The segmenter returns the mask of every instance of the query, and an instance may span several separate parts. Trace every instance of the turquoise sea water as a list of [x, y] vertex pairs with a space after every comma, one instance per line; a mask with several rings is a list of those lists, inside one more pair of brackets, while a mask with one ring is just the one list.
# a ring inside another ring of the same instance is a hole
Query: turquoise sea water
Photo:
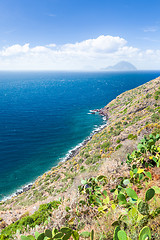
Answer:
[[138, 86], [160, 75], [160, 71], [146, 72], [115, 73], [99, 72], [85, 73], [71, 72], [0, 72], [0, 199], [4, 198], [23, 186], [33, 181], [40, 175], [54, 166], [62, 159], [66, 156], [67, 152], [85, 139], [96, 128], [104, 123], [103, 119], [98, 115], [94, 115], [88, 114], [89, 110], [103, 107], [118, 95], [123, 92]]

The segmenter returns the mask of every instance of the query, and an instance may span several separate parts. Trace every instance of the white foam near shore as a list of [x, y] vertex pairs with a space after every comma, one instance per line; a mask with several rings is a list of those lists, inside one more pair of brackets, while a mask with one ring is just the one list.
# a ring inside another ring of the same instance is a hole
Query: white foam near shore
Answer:
[[[66, 157], [60, 158], [60, 162], [64, 162], [68, 160], [72, 157], [76, 155], [79, 149], [85, 145], [90, 139], [91, 141], [92, 136], [96, 133], [97, 133], [107, 126], [107, 123], [104, 124], [98, 127], [96, 126], [95, 128], [87, 138], [86, 138], [80, 143], [74, 147], [70, 150], [68, 152], [65, 156]], [[106, 119], [104, 116], [103, 120], [106, 121]]]
[[[106, 123], [99, 126], [95, 125], [95, 127], [89, 136], [86, 138], [80, 143], [74, 147], [70, 150], [68, 152], [63, 158], [59, 158], [59, 163], [67, 161], [77, 154], [80, 149], [90, 140], [91, 140], [93, 135], [97, 133], [107, 126], [107, 121]], [[27, 191], [31, 188], [34, 183], [35, 182], [32, 182], [28, 184], [19, 189], [17, 189], [17, 191], [12, 194], [8, 196], [3, 198], [0, 202], [3, 202], [12, 198], [13, 197], [15, 197], [22, 193]], [[107, 119], [107, 117], [105, 116], [103, 116], [103, 120], [106, 121]]]
[[30, 182], [32, 183], [27, 184], [21, 188], [17, 189], [16, 192], [15, 192], [12, 194], [8, 196], [3, 198], [0, 202], [3, 201], [5, 201], [11, 199], [13, 197], [15, 197], [24, 192], [28, 191], [32, 186], [34, 182]]

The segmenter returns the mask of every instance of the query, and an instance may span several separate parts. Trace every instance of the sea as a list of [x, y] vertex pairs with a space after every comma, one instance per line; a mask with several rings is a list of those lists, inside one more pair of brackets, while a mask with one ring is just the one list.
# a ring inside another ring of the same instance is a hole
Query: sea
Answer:
[[57, 165], [60, 161], [64, 161], [70, 151], [78, 146], [91, 134], [97, 129], [107, 122], [98, 114], [90, 114], [90, 110], [99, 109], [103, 107], [118, 95], [123, 92], [136, 87], [148, 81], [160, 76], [160, 71], [146, 71], [124, 72], [51, 72], [33, 71], [31, 72], [0, 72], [0, 200], [4, 200], [26, 185], [36, 180], [36, 178], [53, 167]]

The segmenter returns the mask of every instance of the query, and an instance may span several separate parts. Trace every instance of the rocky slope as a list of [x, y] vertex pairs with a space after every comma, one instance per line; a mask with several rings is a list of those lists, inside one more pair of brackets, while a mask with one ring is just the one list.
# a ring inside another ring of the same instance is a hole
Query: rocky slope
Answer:
[[[96, 134], [79, 150], [75, 156], [60, 164], [38, 178], [29, 190], [9, 200], [0, 203], [0, 228], [4, 231], [3, 229], [10, 224], [19, 220], [26, 216], [31, 215], [38, 210], [40, 205], [60, 200], [61, 204], [58, 209], [55, 209], [49, 217], [49, 221], [45, 225], [49, 227], [59, 227], [74, 222], [74, 228], [88, 230], [92, 226], [96, 231], [98, 222], [103, 220], [95, 220], [95, 209], [86, 210], [88, 214], [81, 214], [78, 219], [75, 215], [77, 206], [80, 196], [78, 191], [78, 187], [81, 183], [81, 179], [87, 179], [101, 175], [107, 176], [107, 182], [106, 189], [110, 190], [117, 185], [121, 176], [125, 177], [129, 177], [129, 167], [126, 163], [126, 157], [128, 153], [132, 153], [137, 147], [138, 142], [147, 134], [160, 132], [160, 77], [134, 89], [126, 92], [120, 95], [100, 111], [108, 117], [107, 126]], [[154, 184], [160, 187], [160, 168], [154, 168], [155, 179], [153, 175]], [[37, 228], [41, 231], [45, 228], [43, 223]], [[15, 239], [19, 239], [19, 233], [17, 233], [14, 237]], [[34, 228], [27, 231], [33, 233]], [[102, 224], [102, 229], [108, 228]], [[106, 224], [111, 225], [105, 218]], [[151, 181], [150, 186], [154, 185]], [[112, 219], [118, 217], [115, 215]], [[110, 230], [113, 234], [113, 229]]]

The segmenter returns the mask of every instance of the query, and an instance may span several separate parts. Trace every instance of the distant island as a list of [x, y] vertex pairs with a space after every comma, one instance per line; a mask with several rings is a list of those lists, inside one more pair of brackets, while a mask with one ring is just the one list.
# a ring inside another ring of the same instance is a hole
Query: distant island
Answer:
[[108, 66], [108, 67], [102, 69], [102, 70], [111, 71], [134, 71], [138, 69], [132, 64], [126, 61], [122, 61], [120, 62], [119, 62], [116, 64], [112, 66]]

